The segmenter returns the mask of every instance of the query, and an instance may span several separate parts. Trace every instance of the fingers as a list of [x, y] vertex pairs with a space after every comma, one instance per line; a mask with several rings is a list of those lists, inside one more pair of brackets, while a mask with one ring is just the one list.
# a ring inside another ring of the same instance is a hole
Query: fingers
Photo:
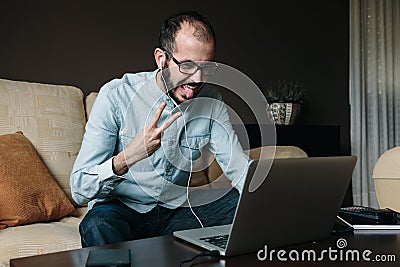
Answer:
[[166, 103], [164, 102], [162, 102], [154, 114], [148, 126], [153, 127], [157, 127], [157, 124], [166, 105]]
[[176, 112], [178, 113], [173, 114], [171, 117], [166, 120], [160, 128], [161, 132], [162, 132], [166, 129], [178, 118], [183, 114], [180, 112]]
[[[159, 107], [154, 114], [151, 120], [148, 125], [148, 127], [153, 128], [157, 128], [157, 125], [163, 111], [166, 105], [166, 103], [164, 102], [162, 102]], [[171, 116], [171, 117], [166, 120], [162, 126], [157, 129], [159, 129], [159, 133], [163, 131], [169, 127], [174, 121], [182, 115], [181, 111], [176, 113]]]

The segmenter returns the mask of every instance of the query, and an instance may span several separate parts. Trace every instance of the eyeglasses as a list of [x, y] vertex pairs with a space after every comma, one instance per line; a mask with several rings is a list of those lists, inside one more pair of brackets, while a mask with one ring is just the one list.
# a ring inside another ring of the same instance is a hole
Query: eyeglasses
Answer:
[[218, 64], [215, 62], [209, 62], [199, 65], [192, 61], [188, 61], [180, 62], [175, 58], [172, 55], [172, 54], [165, 50], [164, 51], [168, 56], [172, 58], [172, 59], [178, 66], [181, 73], [190, 75], [195, 73], [199, 70], [201, 71], [202, 75], [207, 76], [209, 76], [214, 75], [218, 68]]

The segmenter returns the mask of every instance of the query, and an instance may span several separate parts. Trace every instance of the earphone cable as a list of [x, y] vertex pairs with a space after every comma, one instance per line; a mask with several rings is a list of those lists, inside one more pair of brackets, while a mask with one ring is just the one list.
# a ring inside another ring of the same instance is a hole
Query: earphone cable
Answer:
[[179, 106], [170, 95], [167, 86], [165, 79], [163, 75], [163, 71], [164, 70], [160, 69], [161, 71], [160, 75], [161, 75], [166, 92], [168, 96], [179, 110], [182, 114], [182, 116], [184, 123], [185, 138], [186, 144], [187, 145], [189, 149], [190, 165], [190, 170], [187, 184], [186, 189], [186, 196], [189, 208], [190, 208], [191, 212], [195, 217], [203, 229], [204, 227], [200, 219], [194, 211], [191, 205], [189, 195], [189, 189], [192, 176], [193, 164], [192, 160], [193, 158], [192, 152], [189, 143], [187, 135], [187, 130], [185, 117], [185, 113], [189, 107], [190, 105], [185, 109], [184, 113]]

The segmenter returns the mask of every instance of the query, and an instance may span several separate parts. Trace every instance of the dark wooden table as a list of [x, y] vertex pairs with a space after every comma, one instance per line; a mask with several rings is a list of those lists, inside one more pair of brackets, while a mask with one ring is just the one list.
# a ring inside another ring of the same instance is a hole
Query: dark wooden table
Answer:
[[[329, 239], [278, 249], [273, 252], [268, 248], [267, 257], [264, 261], [259, 260], [256, 253], [249, 254], [232, 257], [202, 257], [195, 260], [193, 265], [189, 263], [182, 265], [185, 266], [289, 266], [369, 266], [400, 266], [400, 231], [387, 233], [354, 233], [339, 235], [332, 235]], [[84, 267], [90, 250], [104, 248], [129, 248], [132, 253], [132, 266], [156, 267], [161, 266], [179, 266], [182, 261], [192, 258], [203, 250], [171, 236], [157, 237], [120, 243], [111, 245], [67, 251], [11, 260], [10, 267]], [[312, 251], [315, 252], [316, 258], [313, 257]], [[262, 258], [266, 254], [260, 254]], [[370, 261], [365, 260], [367, 257]], [[286, 261], [279, 260], [286, 259]]]

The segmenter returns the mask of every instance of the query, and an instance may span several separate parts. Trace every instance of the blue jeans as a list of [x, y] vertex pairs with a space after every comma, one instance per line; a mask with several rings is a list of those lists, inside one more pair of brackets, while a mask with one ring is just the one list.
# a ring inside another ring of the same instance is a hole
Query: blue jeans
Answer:
[[[174, 231], [202, 227], [191, 211], [189, 207], [179, 207], [175, 209], [169, 209], [158, 205], [153, 209], [147, 213], [140, 213], [128, 207], [117, 199], [113, 201], [95, 204], [93, 208], [88, 211], [81, 223], [79, 228], [81, 239], [82, 247], [86, 247], [95, 246], [138, 239], [164, 235], [171, 235]], [[237, 189], [232, 189], [220, 199], [205, 205], [193, 207], [194, 212], [199, 218], [204, 226], [208, 226], [228, 224], [232, 223], [239, 196]]]

